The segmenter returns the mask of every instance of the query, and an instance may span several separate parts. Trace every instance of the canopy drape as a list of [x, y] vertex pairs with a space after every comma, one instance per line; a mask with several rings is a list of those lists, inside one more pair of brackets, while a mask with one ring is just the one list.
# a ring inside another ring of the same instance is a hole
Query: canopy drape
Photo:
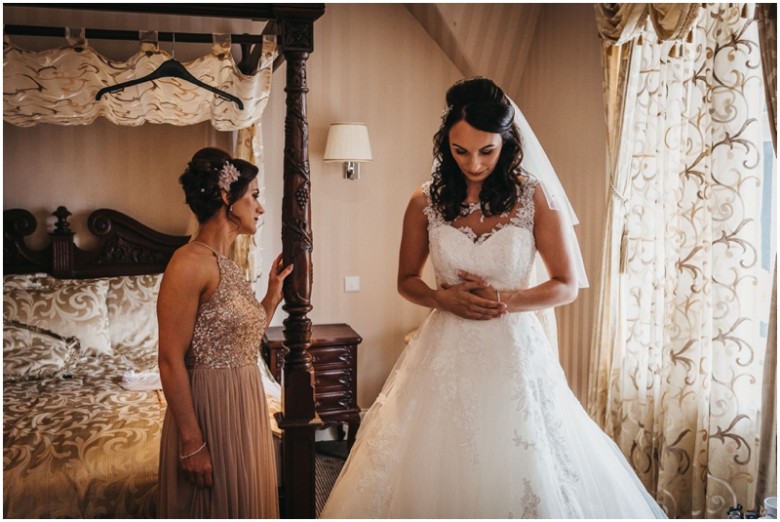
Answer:
[[275, 36], [264, 37], [258, 70], [254, 75], [243, 75], [232, 57], [230, 35], [215, 35], [210, 54], [182, 64], [194, 77], [209, 85], [239, 98], [245, 104], [242, 111], [235, 103], [179, 78], [166, 77], [125, 88], [121, 91], [105, 94], [97, 101], [96, 96], [100, 89], [148, 75], [173, 56], [159, 48], [153, 32], [151, 37], [140, 41], [140, 50], [126, 61], [111, 60], [90, 47], [86, 38], [70, 37], [70, 45], [38, 52], [28, 51], [15, 45], [7, 35], [4, 39], [4, 120], [17, 126], [28, 127], [43, 123], [66, 125], [84, 125], [92, 123], [97, 117], [103, 117], [118, 125], [137, 126], [146, 123], [163, 123], [180, 126], [210, 121], [216, 130], [229, 131], [246, 128], [260, 121], [270, 91], [273, 60], [277, 53]]

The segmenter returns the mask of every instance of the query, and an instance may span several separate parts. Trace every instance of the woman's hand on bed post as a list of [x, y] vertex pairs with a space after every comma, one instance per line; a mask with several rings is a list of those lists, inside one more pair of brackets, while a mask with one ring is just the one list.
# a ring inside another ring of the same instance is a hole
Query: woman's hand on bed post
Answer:
[[273, 263], [269, 275], [268, 286], [266, 294], [261, 303], [266, 312], [267, 318], [267, 323], [270, 324], [272, 318], [277, 308], [283, 297], [282, 290], [284, 280], [291, 274], [294, 268], [292, 264], [285, 267], [283, 265], [283, 255], [279, 254]]

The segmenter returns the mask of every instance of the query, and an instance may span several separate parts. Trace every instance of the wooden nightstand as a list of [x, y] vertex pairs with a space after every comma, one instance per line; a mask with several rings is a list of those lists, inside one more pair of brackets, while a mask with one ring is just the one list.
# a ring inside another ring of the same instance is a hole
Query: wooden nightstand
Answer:
[[[311, 345], [309, 351], [313, 358], [315, 389], [315, 409], [325, 425], [338, 425], [338, 434], [341, 440], [344, 436], [343, 423], [349, 425], [348, 442], [351, 447], [360, 424], [360, 409], [357, 403], [357, 347], [363, 340], [351, 327], [345, 324], [312, 325]], [[284, 354], [286, 350], [283, 345], [284, 338], [283, 327], [269, 327], [262, 340], [262, 354], [269, 368], [277, 381], [281, 383]]]

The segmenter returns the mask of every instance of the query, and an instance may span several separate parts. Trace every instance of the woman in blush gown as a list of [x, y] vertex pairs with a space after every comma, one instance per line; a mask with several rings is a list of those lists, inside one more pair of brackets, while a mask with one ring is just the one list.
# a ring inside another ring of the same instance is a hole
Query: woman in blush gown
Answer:
[[[574, 395], [534, 311], [571, 302], [586, 280], [567, 213], [553, 180], [527, 170], [523, 153], [527, 138], [514, 123], [519, 113], [500, 88], [488, 79], [476, 78], [455, 83], [447, 93], [447, 109], [435, 140], [437, 155], [433, 178], [413, 195], [405, 214], [398, 278], [399, 292], [411, 302], [434, 309], [401, 355], [373, 406], [367, 413], [350, 454], [324, 508], [322, 518], [665, 518], [613, 441], [592, 421]], [[532, 284], [534, 258], [540, 254], [550, 278], [541, 284]], [[421, 279], [421, 272], [430, 255], [438, 287], [432, 289]]]
[[255, 234], [263, 208], [259, 202], [258, 168], [248, 162], [233, 158], [219, 149], [207, 148], [196, 152], [180, 179], [188, 204], [201, 225], [193, 241], [176, 251], [163, 275], [158, 300], [160, 376], [168, 405], [161, 438], [158, 514], [159, 518], [275, 518], [279, 517], [276, 460], [258, 361], [261, 339], [280, 301], [283, 281], [292, 271], [292, 267], [283, 268], [281, 256], [277, 257], [269, 274], [268, 291], [260, 302], [238, 267], [226, 255], [238, 234]]

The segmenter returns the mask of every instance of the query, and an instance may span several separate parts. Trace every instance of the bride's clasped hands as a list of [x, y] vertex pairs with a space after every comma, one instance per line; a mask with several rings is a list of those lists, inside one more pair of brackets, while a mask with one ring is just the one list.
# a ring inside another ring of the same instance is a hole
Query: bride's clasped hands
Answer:
[[479, 320], [487, 320], [501, 317], [508, 312], [506, 304], [498, 300], [500, 294], [482, 278], [464, 271], [459, 271], [458, 275], [464, 282], [456, 284], [442, 284], [436, 292], [435, 297], [437, 308], [454, 314], [466, 319]]

